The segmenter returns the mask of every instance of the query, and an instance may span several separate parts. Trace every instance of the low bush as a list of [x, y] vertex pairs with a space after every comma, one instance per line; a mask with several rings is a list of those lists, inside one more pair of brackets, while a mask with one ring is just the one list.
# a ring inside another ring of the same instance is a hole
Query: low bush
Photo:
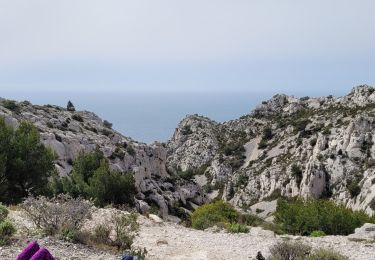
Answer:
[[2, 101], [1, 105], [10, 110], [16, 112], [18, 112], [20, 108], [18, 104], [15, 101], [11, 100], [6, 100]]
[[63, 237], [71, 237], [75, 236], [74, 232], [80, 229], [84, 220], [89, 218], [91, 216], [90, 209], [92, 204], [79, 198], [74, 199], [67, 195], [59, 195], [58, 197], [49, 199], [50, 198], [42, 197], [35, 198], [31, 197], [27, 199], [21, 204], [21, 208], [24, 209], [27, 215], [37, 228], [39, 228], [47, 235], [57, 235]]
[[285, 242], [280, 242], [271, 247], [270, 250], [271, 256], [267, 259], [272, 260], [303, 260], [307, 258], [311, 251], [311, 247], [308, 245], [299, 242], [295, 242], [283, 241]]
[[351, 183], [347, 185], [347, 188], [349, 192], [351, 197], [353, 198], [359, 195], [361, 191], [361, 189], [357, 181], [351, 181], [353, 182], [349, 182]]
[[325, 232], [317, 230], [312, 232], [311, 231], [310, 237], [321, 237], [326, 236]]
[[0, 222], [4, 221], [8, 215], [9, 213], [8, 209], [3, 205], [0, 202]]
[[226, 226], [227, 231], [231, 233], [247, 233], [249, 232], [249, 228], [245, 225], [244, 225], [237, 223], [231, 223]]
[[368, 215], [361, 211], [354, 211], [342, 205], [335, 204], [335, 202], [327, 200], [311, 200], [293, 199], [289, 200], [283, 199], [278, 199], [277, 208], [275, 214], [275, 222], [287, 233], [303, 235], [309, 235], [314, 231], [319, 230], [329, 235], [347, 235], [353, 233], [355, 228], [362, 226], [365, 223], [375, 223], [375, 218]]
[[257, 216], [252, 214], [240, 214], [238, 218], [238, 222], [242, 224], [245, 224], [249, 226], [256, 226], [260, 224], [263, 220]]
[[267, 148], [268, 144], [267, 141], [262, 139], [259, 143], [258, 145], [258, 149], [264, 150], [263, 149]]
[[112, 242], [117, 248], [122, 250], [127, 249], [131, 249], [131, 247], [135, 238], [138, 234], [139, 229], [139, 225], [137, 222], [137, 214], [134, 213], [126, 215], [124, 214], [119, 214], [114, 216], [112, 221], [114, 224], [114, 228], [115, 236], [113, 242]]
[[92, 238], [96, 243], [107, 244], [111, 241], [110, 240], [111, 227], [105, 224], [100, 224], [102, 225], [98, 225], [94, 230], [94, 234], [93, 232]]
[[110, 129], [112, 128], [113, 124], [106, 120], [104, 120], [103, 123], [104, 126]]
[[16, 232], [16, 228], [14, 226], [10, 221], [7, 220], [0, 222], [0, 247], [9, 243], [11, 238], [14, 234]]
[[303, 173], [301, 169], [297, 164], [293, 164], [291, 168], [292, 175], [296, 180], [296, 184], [297, 182], [298, 187], [300, 187], [302, 180], [303, 177]]
[[230, 204], [220, 200], [215, 202], [208, 204], [203, 205], [196, 209], [193, 213], [191, 217], [192, 225], [193, 228], [203, 230], [210, 227], [223, 223], [227, 224], [228, 223], [236, 223], [239, 216], [239, 214]]
[[136, 152], [132, 146], [130, 145], [129, 144], [126, 148], [127, 153], [132, 156], [133, 156], [137, 153]]
[[102, 130], [101, 128], [101, 133], [106, 136], [108, 137], [112, 135], [114, 133], [112, 131], [107, 129], [108, 128], [103, 128]]
[[10, 241], [10, 239], [16, 231], [16, 229], [12, 223], [8, 220], [6, 219], [9, 213], [8, 209], [4, 206], [5, 205], [0, 204], [0, 246], [2, 246], [8, 244]]
[[205, 172], [208, 166], [208, 165], [205, 164], [197, 168], [194, 168], [188, 169], [184, 171], [179, 168], [176, 173], [178, 176], [186, 180], [190, 180], [194, 178], [194, 176], [199, 175], [203, 175]]
[[84, 121], [81, 115], [77, 114], [73, 114], [72, 116], [72, 120], [73, 119], [79, 122], [83, 122]]
[[270, 127], [266, 127], [266, 129], [265, 127], [263, 131], [262, 138], [264, 140], [271, 140], [273, 136], [272, 129]]
[[231, 233], [247, 233], [249, 230], [248, 226], [261, 226], [266, 229], [271, 229], [266, 224], [266, 222], [260, 218], [254, 215], [250, 214], [241, 214], [234, 209], [229, 203], [219, 200], [218, 201], [208, 204], [201, 206], [195, 210], [191, 217], [191, 223], [192, 227], [198, 229], [203, 230], [210, 227], [216, 226], [225, 229]]
[[139, 229], [139, 225], [137, 221], [138, 215], [135, 213], [126, 214], [118, 213], [113, 216], [111, 221], [112, 225], [104, 224], [99, 225], [95, 228], [94, 232], [91, 236], [90, 241], [95, 245], [103, 245], [112, 247], [116, 247], [120, 251], [126, 250], [131, 252], [131, 255], [135, 255], [140, 256], [144, 258], [147, 253], [147, 249], [140, 249], [133, 246], [134, 239], [138, 235]]
[[185, 125], [181, 130], [181, 134], [184, 135], [189, 135], [193, 133], [192, 129], [191, 131], [191, 126], [189, 125]]
[[316, 249], [318, 250], [314, 250], [307, 258], [307, 260], [348, 260], [349, 258], [331, 250], [323, 249]]

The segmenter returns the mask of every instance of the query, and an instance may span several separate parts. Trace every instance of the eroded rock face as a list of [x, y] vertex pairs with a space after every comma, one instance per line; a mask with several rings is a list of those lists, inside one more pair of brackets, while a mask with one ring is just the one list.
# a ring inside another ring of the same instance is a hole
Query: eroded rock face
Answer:
[[[331, 96], [318, 98], [305, 97], [301, 99], [284, 95], [276, 95], [270, 101], [265, 101], [249, 114], [238, 119], [222, 123], [215, 123], [205, 118], [194, 116], [184, 119], [178, 127], [173, 138], [168, 143], [168, 154], [167, 163], [170, 169], [194, 169], [206, 165], [204, 188], [209, 192], [217, 191], [218, 196], [229, 201], [237, 207], [247, 208], [254, 203], [264, 200], [269, 200], [282, 196], [297, 196], [319, 198], [331, 198], [356, 209], [361, 209], [374, 214], [375, 204], [375, 148], [374, 144], [375, 126], [375, 89], [365, 85], [356, 87], [346, 96], [337, 98]], [[203, 125], [204, 127], [187, 135], [181, 136], [182, 129], [190, 125], [193, 130], [200, 121], [210, 122]]]
[[[126, 174], [134, 174], [138, 195], [137, 205], [140, 211], [146, 211], [150, 209], [150, 204], [158, 205], [161, 215], [165, 216], [173, 209], [181, 205], [181, 201], [188, 203], [192, 201], [201, 203], [205, 201], [205, 197], [200, 187], [178, 178], [174, 182], [175, 176], [170, 175], [166, 170], [167, 151], [160, 142], [149, 145], [137, 142], [105, 126], [102, 119], [93, 113], [85, 111], [74, 112], [55, 106], [35, 106], [27, 102], [17, 103], [18, 111], [12, 111], [0, 105], [0, 115], [5, 118], [6, 123], [14, 127], [18, 127], [20, 121], [26, 120], [32, 123], [39, 129], [42, 142], [55, 151], [58, 156], [56, 167], [62, 177], [70, 174], [73, 162], [81, 152], [90, 152], [98, 147], [110, 161], [111, 167]], [[186, 187], [190, 189], [186, 193]]]

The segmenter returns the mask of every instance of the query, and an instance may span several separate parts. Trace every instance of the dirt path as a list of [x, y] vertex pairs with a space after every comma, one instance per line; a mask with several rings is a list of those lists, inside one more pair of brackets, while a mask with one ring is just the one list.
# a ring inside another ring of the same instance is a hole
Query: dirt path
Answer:
[[295, 237], [289, 236], [286, 237], [274, 236], [271, 232], [262, 230], [259, 228], [252, 228], [248, 234], [230, 234], [222, 232], [218, 233], [207, 231], [201, 231], [185, 228], [175, 224], [164, 223], [157, 225], [153, 224], [150, 220], [143, 220], [140, 236], [137, 240], [136, 244], [142, 247], [146, 247], [149, 250], [148, 259], [158, 260], [165, 259], [176, 259], [180, 260], [185, 259], [205, 260], [222, 259], [254, 259], [258, 251], [261, 251], [265, 256], [269, 254], [269, 248], [274, 244], [285, 239], [294, 239], [301, 240], [313, 246], [314, 248], [321, 247], [332, 249], [345, 255], [353, 259], [375, 260], [375, 245], [370, 243], [349, 241], [347, 237], [334, 236], [329, 236], [321, 238]]

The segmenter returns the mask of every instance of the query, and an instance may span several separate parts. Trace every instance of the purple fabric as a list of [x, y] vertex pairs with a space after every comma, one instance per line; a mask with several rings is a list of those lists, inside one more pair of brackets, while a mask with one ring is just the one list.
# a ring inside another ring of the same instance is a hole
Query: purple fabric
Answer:
[[31, 260], [54, 260], [54, 259], [48, 250], [44, 248], [40, 248], [30, 259]]
[[31, 241], [23, 250], [17, 257], [16, 260], [29, 260], [40, 248], [37, 242], [35, 241]]

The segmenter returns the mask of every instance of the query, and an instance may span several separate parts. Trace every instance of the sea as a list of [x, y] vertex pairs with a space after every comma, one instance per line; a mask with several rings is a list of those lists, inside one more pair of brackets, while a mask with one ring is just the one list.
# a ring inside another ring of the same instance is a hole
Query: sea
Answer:
[[29, 91], [0, 91], [0, 97], [20, 101], [27, 100], [34, 104], [42, 105], [49, 104], [65, 107], [70, 99], [78, 110], [85, 110], [93, 112], [112, 123], [115, 130], [140, 142], [151, 143], [155, 141], [164, 142], [171, 138], [179, 122], [188, 115], [195, 114], [206, 116], [218, 122], [222, 122], [238, 118], [249, 113], [259, 104], [264, 100], [271, 98], [271, 95], [264, 94], [244, 93], [152, 93], [100, 92], [86, 92], [73, 91], [69, 92], [59, 91], [45, 91], [41, 92]]

